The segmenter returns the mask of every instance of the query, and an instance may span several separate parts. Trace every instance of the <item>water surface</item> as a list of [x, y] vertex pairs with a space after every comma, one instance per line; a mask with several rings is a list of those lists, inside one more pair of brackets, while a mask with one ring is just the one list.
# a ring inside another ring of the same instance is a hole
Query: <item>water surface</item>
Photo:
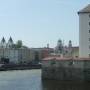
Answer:
[[42, 81], [41, 78], [41, 70], [19, 70], [17, 71], [1, 71], [0, 74], [0, 90], [88, 90], [86, 89], [90, 90], [90, 86], [89, 83], [85, 84], [80, 83], [76, 83], [62, 82], [50, 80], [44, 81], [46, 80]]

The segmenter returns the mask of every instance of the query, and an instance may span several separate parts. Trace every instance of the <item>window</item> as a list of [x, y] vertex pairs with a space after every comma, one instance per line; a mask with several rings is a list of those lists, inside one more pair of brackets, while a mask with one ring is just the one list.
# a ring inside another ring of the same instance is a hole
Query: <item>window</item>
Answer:
[[51, 65], [57, 64], [56, 63], [55, 59], [51, 61]]
[[74, 63], [74, 61], [70, 61], [69, 64], [69, 65], [73, 65]]
[[89, 48], [90, 50], [90, 45]]
[[90, 26], [90, 21], [89, 24]]
[[89, 40], [90, 42], [90, 37]]
[[90, 34], [90, 29], [89, 32]]
[[90, 19], [90, 15], [89, 13], [89, 17]]
[[89, 57], [90, 59], [90, 55], [89, 53]]

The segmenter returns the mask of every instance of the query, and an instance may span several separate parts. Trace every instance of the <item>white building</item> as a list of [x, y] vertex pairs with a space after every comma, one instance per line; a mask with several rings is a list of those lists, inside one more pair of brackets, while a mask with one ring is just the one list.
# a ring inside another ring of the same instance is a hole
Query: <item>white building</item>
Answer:
[[78, 12], [79, 18], [79, 57], [84, 58], [89, 58], [90, 56], [90, 4]]
[[9, 39], [7, 43], [6, 42], [4, 38], [5, 37], [3, 37], [0, 44], [0, 61], [3, 62], [4, 62], [5, 59], [8, 59], [9, 61], [9, 63], [16, 63], [14, 64], [23, 63], [30, 63], [31, 59], [30, 58], [30, 49], [25, 47], [17, 48], [13, 46], [15, 45], [11, 37]]

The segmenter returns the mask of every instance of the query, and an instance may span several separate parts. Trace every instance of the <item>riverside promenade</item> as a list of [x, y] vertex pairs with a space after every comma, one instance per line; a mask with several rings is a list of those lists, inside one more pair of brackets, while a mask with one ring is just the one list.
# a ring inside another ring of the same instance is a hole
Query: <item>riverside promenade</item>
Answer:
[[36, 69], [41, 69], [41, 65], [39, 64], [34, 65], [28, 64], [2, 64], [0, 67], [0, 71], [4, 71], [13, 70], [23, 70]]
[[73, 81], [71, 80], [76, 81], [90, 81], [90, 58], [64, 58], [52, 56], [53, 57], [48, 57], [44, 59], [43, 58], [42, 65], [42, 79], [49, 79], [60, 80], [64, 81], [63, 80]]

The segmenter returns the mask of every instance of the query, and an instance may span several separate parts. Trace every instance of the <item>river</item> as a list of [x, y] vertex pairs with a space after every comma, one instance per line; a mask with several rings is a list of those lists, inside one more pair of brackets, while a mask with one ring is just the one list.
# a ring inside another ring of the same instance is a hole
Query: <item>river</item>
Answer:
[[88, 90], [86, 89], [90, 90], [87, 88], [90, 88], [89, 85], [90, 87], [89, 83], [85, 84], [77, 83], [74, 84], [65, 82], [61, 82], [50, 80], [46, 81], [42, 81], [41, 78], [41, 70], [17, 70], [17, 71], [15, 70], [13, 71], [1, 71], [0, 74], [0, 90], [86, 90], [84, 89]]

